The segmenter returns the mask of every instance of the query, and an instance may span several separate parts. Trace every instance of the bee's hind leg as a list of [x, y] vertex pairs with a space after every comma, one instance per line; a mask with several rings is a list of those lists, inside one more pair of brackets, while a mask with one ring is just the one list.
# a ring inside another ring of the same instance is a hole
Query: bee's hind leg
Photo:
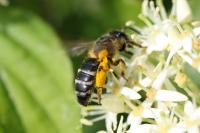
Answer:
[[98, 104], [101, 104], [101, 98], [104, 88], [102, 87], [97, 87], [96, 89], [98, 97]]

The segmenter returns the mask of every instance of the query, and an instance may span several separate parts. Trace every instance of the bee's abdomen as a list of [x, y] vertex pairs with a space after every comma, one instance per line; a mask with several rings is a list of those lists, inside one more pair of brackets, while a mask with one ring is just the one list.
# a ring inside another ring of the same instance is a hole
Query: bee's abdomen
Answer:
[[78, 71], [75, 81], [75, 85], [76, 91], [78, 102], [82, 105], [87, 106], [89, 100], [94, 87], [94, 84], [96, 73], [98, 66], [99, 63], [98, 63], [97, 59], [93, 58], [88, 58], [82, 65], [80, 69]]

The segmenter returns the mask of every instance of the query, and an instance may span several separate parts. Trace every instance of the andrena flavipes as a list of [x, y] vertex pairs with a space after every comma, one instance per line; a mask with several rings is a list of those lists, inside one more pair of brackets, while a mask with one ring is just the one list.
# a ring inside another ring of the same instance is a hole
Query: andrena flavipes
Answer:
[[[107, 34], [102, 36], [95, 41], [94, 44], [88, 53], [88, 56], [84, 61], [81, 66], [78, 70], [75, 80], [75, 89], [78, 101], [81, 105], [86, 106], [88, 105], [91, 95], [94, 92], [95, 88], [98, 96], [99, 105], [101, 101], [102, 90], [103, 91], [106, 80], [106, 75], [109, 70], [111, 66], [116, 66], [120, 64], [126, 67], [126, 65], [123, 59], [114, 59], [114, 56], [118, 53], [123, 51], [129, 54], [131, 54], [131, 52], [127, 50], [128, 47], [132, 47], [135, 45], [139, 47], [142, 47], [136, 43], [129, 38], [128, 35], [121, 31], [117, 30], [114, 31], [110, 32]], [[121, 76], [124, 77], [124, 73], [125, 69], [121, 70]]]

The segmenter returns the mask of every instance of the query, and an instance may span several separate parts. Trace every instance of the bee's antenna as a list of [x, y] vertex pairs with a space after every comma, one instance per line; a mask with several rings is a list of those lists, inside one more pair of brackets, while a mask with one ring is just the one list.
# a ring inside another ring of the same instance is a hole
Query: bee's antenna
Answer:
[[[126, 24], [123, 29], [125, 31], [126, 30], [130, 30], [136, 33], [136, 34], [140, 34], [141, 36], [141, 33], [138, 29], [133, 26], [131, 25], [133, 24]], [[127, 46], [130, 47], [136, 46], [141, 48], [145, 48], [132, 39], [128, 39], [130, 40], [127, 40], [127, 44], [128, 42]]]

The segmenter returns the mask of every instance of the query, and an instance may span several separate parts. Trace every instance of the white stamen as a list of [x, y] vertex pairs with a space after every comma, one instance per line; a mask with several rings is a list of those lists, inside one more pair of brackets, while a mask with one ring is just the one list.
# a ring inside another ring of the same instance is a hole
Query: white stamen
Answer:
[[89, 126], [90, 126], [94, 124], [90, 121], [86, 119], [83, 119], [83, 118], [79, 121], [83, 124]]

